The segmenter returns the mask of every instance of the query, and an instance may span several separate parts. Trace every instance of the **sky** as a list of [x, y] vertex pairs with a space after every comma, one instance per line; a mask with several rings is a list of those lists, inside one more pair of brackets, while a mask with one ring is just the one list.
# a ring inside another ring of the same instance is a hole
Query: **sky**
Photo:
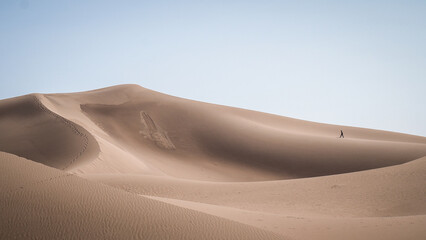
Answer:
[[0, 5], [0, 99], [32, 93], [51, 93], [85, 91], [119, 84], [134, 83], [150, 89], [176, 96], [213, 103], [249, 109], [318, 122], [386, 130], [426, 136], [426, 1], [373, 1], [302, 1], [269, 0], [161, 1], [87, 1], [1, 0]]

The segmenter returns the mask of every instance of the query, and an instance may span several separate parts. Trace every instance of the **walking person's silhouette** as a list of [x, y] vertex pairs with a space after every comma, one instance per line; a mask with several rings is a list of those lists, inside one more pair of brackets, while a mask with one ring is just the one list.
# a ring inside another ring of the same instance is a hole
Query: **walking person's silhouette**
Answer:
[[344, 138], [344, 135], [342, 130], [340, 130], [340, 137], [338, 138]]

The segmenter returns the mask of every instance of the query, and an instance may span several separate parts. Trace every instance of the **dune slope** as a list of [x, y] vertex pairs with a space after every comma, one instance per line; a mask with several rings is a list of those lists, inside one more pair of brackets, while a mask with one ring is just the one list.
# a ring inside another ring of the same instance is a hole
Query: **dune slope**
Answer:
[[[272, 180], [319, 176], [352, 172], [400, 164], [422, 157], [426, 155], [426, 138], [396, 133], [315, 123], [246, 110], [198, 102], [174, 97], [156, 92], [134, 85], [124, 85], [82, 93], [43, 95], [43, 105], [52, 112], [84, 128], [96, 139], [102, 152], [84, 165], [76, 165], [70, 169], [80, 173], [131, 172], [158, 175], [165, 175], [198, 180], [245, 181]], [[340, 129], [344, 130], [346, 139], [337, 138]]]
[[125, 176], [117, 175], [95, 175], [86, 177], [127, 191], [141, 194], [168, 203], [223, 217], [285, 235], [297, 239], [420, 239], [426, 235], [424, 227], [426, 220], [426, 190], [423, 186], [426, 182], [426, 157], [401, 165], [365, 171], [331, 176], [289, 180], [254, 182], [236, 182], [230, 183], [181, 180], [167, 177], [161, 177], [130, 175]]
[[80, 126], [52, 112], [43, 105], [40, 99], [42, 95], [28, 95], [26, 96], [0, 101], [0, 151], [8, 152], [37, 161], [46, 165], [61, 169], [66, 169], [85, 162], [94, 158], [99, 153], [99, 146], [91, 134]]
[[181, 208], [115, 189], [79, 178], [71, 174], [48, 167], [10, 154], [0, 153], [0, 162], [2, 166], [0, 170], [1, 185], [0, 210], [2, 214], [0, 221], [0, 239], [148, 239], [282, 239], [275, 234], [242, 224], [194, 211]]

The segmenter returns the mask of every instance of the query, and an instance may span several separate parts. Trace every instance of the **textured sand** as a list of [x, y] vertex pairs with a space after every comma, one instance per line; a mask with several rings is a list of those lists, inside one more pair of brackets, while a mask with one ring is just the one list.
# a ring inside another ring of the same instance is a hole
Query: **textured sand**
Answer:
[[[136, 85], [122, 85], [88, 92], [64, 94], [33, 94], [0, 101], [0, 208], [1, 212], [0, 238], [26, 239], [30, 238], [53, 239], [63, 238], [96, 239], [370, 239], [426, 239], [426, 138], [418, 136], [375, 130], [316, 123], [241, 109], [198, 102], [174, 97], [149, 90]], [[345, 134], [345, 139], [338, 138], [341, 128]]]
[[68, 173], [54, 169], [34, 162], [5, 153], [0, 153], [2, 167], [0, 171], [1, 181], [1, 188], [0, 209], [2, 214], [0, 235], [0, 239], [66, 239], [70, 238], [79, 239], [221, 239], [279, 239], [279, 236], [257, 228], [244, 225], [228, 220], [199, 212], [178, 207], [116, 189], [97, 183], [85, 180]]

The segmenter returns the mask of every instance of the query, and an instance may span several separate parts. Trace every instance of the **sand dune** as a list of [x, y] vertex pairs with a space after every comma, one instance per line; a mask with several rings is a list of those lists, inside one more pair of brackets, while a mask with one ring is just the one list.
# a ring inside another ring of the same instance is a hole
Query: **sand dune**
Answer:
[[44, 166], [6, 153], [0, 153], [0, 160], [2, 164], [1, 175], [1, 188], [0, 209], [2, 213], [0, 239], [14, 238], [21, 239], [26, 238], [37, 239], [41, 238], [62, 239], [70, 238], [81, 239], [216, 239], [231, 239], [235, 238], [246, 239], [279, 239], [278, 235], [274, 234], [228, 220], [162, 203], [82, 179], [71, 174]]
[[288, 180], [253, 182], [236, 182], [230, 183], [194, 181], [183, 180], [167, 177], [159, 177], [135, 175], [122, 176], [118, 174], [103, 175], [99, 174], [85, 177], [131, 192], [146, 195], [168, 198], [173, 198], [196, 202], [203, 202], [216, 205], [221, 205], [254, 211], [260, 211], [278, 214], [294, 213], [307, 215], [330, 216], [373, 217], [384, 217], [412, 215], [426, 215], [426, 189], [424, 185], [426, 181], [426, 157], [401, 165], [359, 172], [321, 177]]
[[[0, 101], [0, 120], [1, 204], [2, 220], [0, 238], [58, 238], [165, 239], [269, 239], [424, 239], [426, 235], [423, 227], [426, 221], [426, 138], [399, 133], [310, 122], [247, 110], [205, 103], [174, 97], [146, 89], [136, 85], [122, 85], [88, 92], [64, 94], [33, 94]], [[345, 139], [338, 138], [341, 128], [345, 134]]]

